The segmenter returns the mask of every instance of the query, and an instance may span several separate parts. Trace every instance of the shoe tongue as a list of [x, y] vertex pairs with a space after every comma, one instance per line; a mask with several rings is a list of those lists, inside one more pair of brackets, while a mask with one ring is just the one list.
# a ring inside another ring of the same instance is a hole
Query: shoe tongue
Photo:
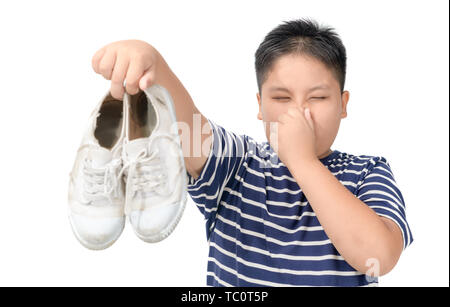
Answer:
[[109, 150], [99, 147], [99, 148], [89, 151], [88, 157], [92, 160], [92, 166], [95, 167], [101, 167], [105, 165], [109, 162], [110, 162], [112, 158], [112, 154]]
[[136, 159], [136, 158], [142, 150], [143, 148], [147, 148], [149, 142], [148, 138], [139, 138], [128, 142], [125, 146], [125, 150], [127, 154], [127, 156], [131, 159]]

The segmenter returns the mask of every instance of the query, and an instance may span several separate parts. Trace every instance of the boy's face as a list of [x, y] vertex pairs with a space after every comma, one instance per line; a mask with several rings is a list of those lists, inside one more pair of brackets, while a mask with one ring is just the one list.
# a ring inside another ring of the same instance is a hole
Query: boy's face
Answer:
[[[346, 108], [349, 97], [349, 91], [344, 91], [341, 96], [339, 84], [330, 70], [321, 62], [313, 58], [299, 55], [285, 55], [275, 61], [271, 71], [269, 71], [267, 79], [262, 85], [261, 92], [262, 98], [257, 92], [257, 97], [259, 108], [258, 119], [263, 121], [265, 125], [266, 134], [268, 141], [270, 134], [270, 123], [275, 123], [280, 115], [288, 110], [289, 107], [301, 106], [310, 109], [314, 125], [316, 140], [316, 154], [318, 158], [322, 158], [331, 153], [330, 148], [333, 143], [338, 131], [341, 119], [347, 116]], [[312, 90], [315, 86], [325, 85], [326, 88]], [[285, 91], [274, 88], [285, 88]]]

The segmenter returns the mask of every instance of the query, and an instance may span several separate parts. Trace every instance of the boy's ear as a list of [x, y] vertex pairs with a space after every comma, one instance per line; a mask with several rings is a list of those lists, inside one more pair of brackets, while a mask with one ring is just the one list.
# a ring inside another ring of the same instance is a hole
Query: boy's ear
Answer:
[[259, 112], [258, 110], [257, 118], [258, 120], [262, 120], [263, 119], [262, 116], [261, 103], [261, 99], [259, 93], [256, 93], [258, 103], [259, 107]]
[[347, 106], [350, 94], [348, 91], [344, 91], [342, 94], [341, 98], [342, 104], [342, 109], [341, 118], [346, 118], [347, 116]]

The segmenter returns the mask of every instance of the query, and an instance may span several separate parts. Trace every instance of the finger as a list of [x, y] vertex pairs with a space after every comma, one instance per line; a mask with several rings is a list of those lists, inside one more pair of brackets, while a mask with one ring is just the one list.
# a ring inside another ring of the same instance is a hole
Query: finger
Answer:
[[309, 121], [310, 119], [311, 121], [311, 115], [310, 110], [309, 108], [305, 108], [304, 111], [305, 118]]
[[92, 59], [91, 64], [93, 69], [96, 73], [100, 74], [99, 65], [102, 58], [106, 51], [106, 47], [102, 47], [104, 48], [99, 49], [94, 55]]
[[116, 59], [116, 52], [105, 52], [105, 53], [100, 62], [99, 66], [99, 70], [105, 79], [110, 80], [115, 63]]
[[124, 93], [124, 82], [128, 68], [128, 61], [127, 57], [119, 56], [118, 56], [111, 78], [111, 94], [114, 98], [122, 100]]
[[314, 130], [314, 125], [311, 113], [309, 108], [306, 108], [305, 111], [305, 117], [308, 123], [313, 130]]
[[139, 86], [141, 90], [144, 90], [154, 84], [155, 80], [155, 73], [154, 69], [151, 68], [147, 70], [141, 78], [139, 82]]
[[125, 93], [124, 86], [121, 84], [115, 83], [111, 83], [111, 87], [110, 92], [113, 97], [118, 100], [123, 100], [123, 97]]
[[133, 95], [138, 93], [139, 91], [139, 81], [144, 72], [141, 62], [134, 60], [130, 62], [127, 73], [126, 78], [126, 90], [129, 94]]

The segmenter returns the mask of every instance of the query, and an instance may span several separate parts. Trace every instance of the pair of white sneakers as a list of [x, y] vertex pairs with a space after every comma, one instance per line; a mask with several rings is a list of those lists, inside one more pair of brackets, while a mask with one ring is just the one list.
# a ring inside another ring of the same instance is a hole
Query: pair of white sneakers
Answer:
[[158, 242], [170, 235], [178, 223], [183, 213], [187, 196], [187, 178], [173, 101], [168, 91], [162, 86], [156, 84], [135, 95], [125, 94], [123, 101], [113, 98], [109, 92], [103, 98], [91, 114], [88, 126], [81, 143], [70, 175], [68, 200], [69, 206], [69, 218], [73, 232], [81, 244], [89, 249], [98, 250], [111, 246], [120, 236], [124, 228], [127, 216], [136, 235], [145, 242]]

